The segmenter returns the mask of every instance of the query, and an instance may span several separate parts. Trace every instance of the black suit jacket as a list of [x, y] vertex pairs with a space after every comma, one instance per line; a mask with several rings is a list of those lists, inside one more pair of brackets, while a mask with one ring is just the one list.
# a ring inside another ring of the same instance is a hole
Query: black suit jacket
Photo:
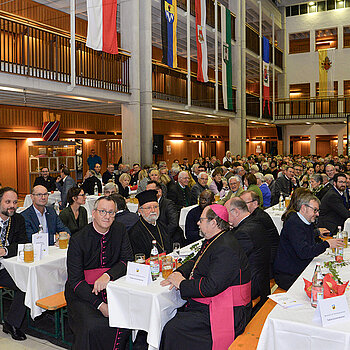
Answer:
[[160, 215], [158, 221], [162, 223], [166, 228], [167, 232], [171, 239], [171, 243], [178, 242], [182, 244], [184, 241], [184, 237], [182, 229], [179, 226], [179, 216], [173, 201], [162, 196], [159, 202], [160, 210]]
[[180, 183], [177, 183], [170, 186], [167, 196], [169, 200], [170, 198], [174, 203], [178, 212], [180, 212], [180, 211], [182, 207], [186, 207], [191, 205], [190, 199], [191, 193], [190, 195], [190, 190], [188, 186], [186, 186], [184, 190], [183, 190], [179, 184]]
[[8, 238], [8, 245], [5, 243], [8, 253], [4, 258], [9, 258], [14, 256], [18, 254], [17, 253], [18, 244], [28, 243], [28, 239], [26, 234], [25, 221], [23, 217], [19, 214], [15, 213], [11, 218], [10, 228]]
[[40, 185], [44, 186], [47, 190], [48, 192], [55, 191], [56, 189], [56, 181], [54, 177], [48, 176], [47, 180], [45, 180], [43, 176], [40, 176], [35, 179], [35, 181], [33, 187]]
[[94, 193], [94, 188], [95, 184], [97, 184], [99, 193], [102, 193], [102, 186], [101, 182], [97, 177], [93, 175], [93, 176], [86, 178], [81, 187], [83, 188], [84, 192], [90, 195], [93, 195]]
[[270, 253], [269, 240], [266, 239], [267, 234], [260, 222], [250, 215], [238, 224], [239, 225], [232, 230], [234, 236], [238, 241], [246, 254], [250, 265], [252, 277], [252, 300], [260, 296], [262, 301], [264, 301], [270, 293], [269, 277], [270, 257]]
[[251, 214], [251, 216], [261, 224], [264, 228], [269, 242], [270, 252], [270, 277], [272, 277], [272, 267], [276, 254], [280, 238], [279, 234], [275, 225], [269, 214], [268, 215], [265, 211], [258, 207]]
[[338, 226], [344, 226], [344, 221], [350, 217], [350, 211], [345, 207], [342, 196], [339, 193], [334, 187], [331, 187], [323, 197], [321, 201], [319, 220], [318, 226], [327, 228], [332, 233], [336, 232]]
[[115, 222], [124, 224], [128, 233], [130, 230], [136, 223], [139, 219], [139, 218], [138, 214], [131, 212], [127, 209], [126, 209], [121, 212], [117, 213], [115, 216]]
[[293, 186], [291, 180], [287, 179], [286, 176], [282, 175], [275, 180], [275, 185], [273, 191], [272, 193], [271, 191], [271, 204], [272, 206], [278, 203], [279, 201], [280, 194], [282, 193], [283, 197], [286, 197], [290, 195], [293, 188]]

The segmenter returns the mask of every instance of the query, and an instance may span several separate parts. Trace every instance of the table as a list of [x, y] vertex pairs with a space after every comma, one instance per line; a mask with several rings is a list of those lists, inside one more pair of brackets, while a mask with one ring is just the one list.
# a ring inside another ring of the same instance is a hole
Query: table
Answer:
[[265, 212], [269, 214], [273, 221], [276, 227], [279, 234], [280, 234], [283, 227], [283, 223], [281, 219], [282, 216], [285, 211], [285, 209], [281, 210], [279, 210], [279, 204], [276, 204], [276, 205], [269, 208], [265, 209]]
[[169, 287], [164, 287], [160, 286], [160, 281], [164, 280], [160, 277], [147, 286], [140, 286], [135, 284], [127, 283], [124, 276], [117, 280], [107, 284], [107, 294], [109, 313], [109, 323], [111, 327], [117, 327], [141, 330], [148, 332], [147, 341], [149, 350], [158, 349], [160, 344], [162, 330], [166, 323], [175, 316], [178, 308], [186, 303], [180, 296], [180, 292], [173, 289], [169, 291]]
[[[160, 282], [164, 279], [160, 277], [147, 286], [141, 286], [134, 284], [126, 283], [125, 276], [117, 280], [107, 284], [107, 295], [109, 310], [109, 322], [111, 327], [118, 327], [131, 329], [144, 330], [148, 332], [147, 342], [149, 345], [149, 350], [153, 350], [158, 349], [160, 342], [163, 327], [176, 313], [176, 309], [185, 304], [185, 300], [181, 299], [179, 291], [171, 290], [167, 287], [160, 286]], [[180, 249], [180, 257], [184, 258], [192, 252], [191, 247], [197, 243], [201, 243], [204, 239], [201, 239]]]
[[[53, 193], [49, 192], [48, 201], [48, 205], [53, 205], [56, 201], [56, 199], [58, 203], [59, 202], [61, 201], [61, 192], [59, 191], [54, 191]], [[32, 203], [31, 195], [29, 194], [27, 194], [25, 198], [23, 206], [26, 208], [30, 206]]]
[[30, 310], [32, 319], [42, 314], [45, 310], [36, 305], [36, 301], [40, 299], [63, 291], [67, 277], [66, 263], [67, 249], [60, 249], [54, 246], [49, 246], [49, 255], [44, 257], [38, 262], [29, 263], [17, 262], [17, 256], [7, 259], [3, 259], [2, 263], [20, 290], [26, 293], [25, 298], [25, 304]]
[[[315, 309], [311, 307], [309, 299], [304, 290], [304, 286], [303, 277], [310, 281], [315, 268], [316, 262], [325, 262], [333, 258], [326, 252], [312, 261], [293, 285], [288, 292], [291, 296], [299, 301], [303, 302], [303, 306], [298, 308], [286, 309], [278, 305], [270, 313], [264, 325], [257, 348], [259, 350], [293, 350], [297, 349], [318, 350], [342, 350], [350, 348], [350, 322], [339, 323], [335, 325], [325, 328], [313, 321]], [[346, 281], [350, 279], [350, 266], [346, 266], [341, 268], [339, 273], [342, 280]], [[350, 249], [345, 249], [345, 259], [350, 259]], [[346, 292], [348, 304], [350, 305], [350, 293]]]

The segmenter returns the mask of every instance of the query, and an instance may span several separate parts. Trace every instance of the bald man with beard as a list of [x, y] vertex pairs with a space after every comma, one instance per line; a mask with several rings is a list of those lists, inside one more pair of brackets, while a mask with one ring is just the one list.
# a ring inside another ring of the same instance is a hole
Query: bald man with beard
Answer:
[[163, 252], [168, 253], [172, 251], [171, 243], [171, 239], [165, 227], [158, 221], [159, 215], [159, 204], [157, 200], [157, 190], [147, 190], [140, 193], [136, 196], [139, 202], [139, 210], [140, 218], [136, 224], [130, 229], [129, 236], [131, 244], [134, 254], [140, 253], [144, 253], [147, 259], [149, 257], [152, 249], [152, 241], [156, 240], [157, 244], [156, 244], [159, 254]]

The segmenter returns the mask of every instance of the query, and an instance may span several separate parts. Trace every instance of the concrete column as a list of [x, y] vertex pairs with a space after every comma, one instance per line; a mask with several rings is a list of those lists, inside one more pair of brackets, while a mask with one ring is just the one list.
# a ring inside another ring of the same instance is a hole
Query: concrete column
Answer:
[[316, 135], [312, 133], [310, 133], [310, 153], [312, 154], [316, 154]]
[[152, 110], [152, 12], [151, 1], [139, 0], [140, 12], [140, 57], [143, 59], [140, 59], [140, 99], [141, 105], [140, 109], [141, 115], [140, 119], [141, 121], [141, 160], [142, 164], [152, 164], [153, 157], [152, 153], [153, 143]]
[[342, 155], [343, 153], [343, 131], [342, 131], [338, 133], [338, 155]]
[[290, 134], [287, 126], [282, 126], [283, 144], [283, 153], [285, 154], [289, 154], [290, 152]]
[[139, 11], [139, 0], [129, 0], [120, 3], [120, 9], [121, 13], [120, 17], [121, 23], [121, 46], [125, 49], [131, 52], [131, 57], [129, 63], [129, 84], [131, 96], [131, 102], [127, 104], [123, 104], [121, 109], [122, 117], [122, 151], [123, 163], [127, 163], [131, 164], [134, 162], [141, 162], [141, 155], [140, 151], [141, 147], [140, 120], [140, 51], [139, 42], [140, 38]]
[[[233, 57], [232, 58], [233, 65], [232, 69], [233, 75], [233, 85], [237, 86], [236, 95], [236, 117], [230, 118], [229, 121], [229, 149], [235, 154], [240, 154], [245, 153], [245, 135], [241, 135], [242, 123], [242, 115], [246, 108], [244, 99], [244, 105], [242, 100], [243, 94], [245, 97], [245, 85], [242, 84], [242, 79], [241, 68], [243, 64], [242, 57], [242, 42], [241, 40], [242, 32], [245, 32], [245, 28], [241, 17], [241, 0], [237, 1], [229, 0], [229, 8], [236, 16], [235, 27], [236, 31], [235, 44], [232, 48]], [[243, 141], [240, 140], [244, 138], [244, 146], [242, 150]]]
[[241, 0], [240, 23], [242, 28], [241, 33], [241, 87], [241, 92], [242, 96], [241, 99], [242, 103], [241, 118], [241, 154], [246, 156], [246, 32], [245, 28], [246, 18], [246, 0]]

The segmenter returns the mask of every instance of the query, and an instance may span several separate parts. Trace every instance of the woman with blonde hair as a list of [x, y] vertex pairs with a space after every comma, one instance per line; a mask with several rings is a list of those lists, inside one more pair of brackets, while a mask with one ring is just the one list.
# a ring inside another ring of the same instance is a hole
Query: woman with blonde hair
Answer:
[[129, 196], [129, 187], [128, 187], [131, 180], [131, 176], [129, 174], [125, 173], [122, 173], [119, 178], [119, 182], [117, 183], [119, 191], [119, 195], [120, 193], [124, 198], [128, 198]]

